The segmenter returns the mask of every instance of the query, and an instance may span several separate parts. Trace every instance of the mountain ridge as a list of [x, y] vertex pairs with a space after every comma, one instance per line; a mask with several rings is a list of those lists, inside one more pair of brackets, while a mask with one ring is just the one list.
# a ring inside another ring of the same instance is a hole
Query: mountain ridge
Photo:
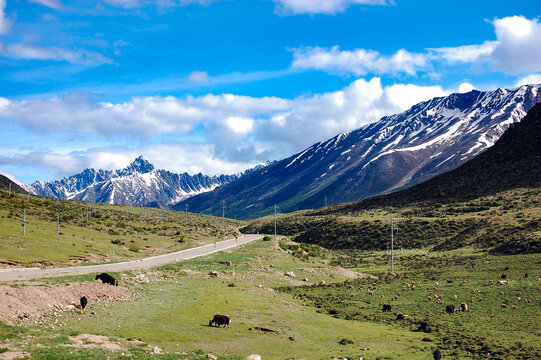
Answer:
[[116, 170], [96, 170], [92, 168], [88, 168], [77, 174], [48, 182], [38, 181], [23, 187], [32, 194], [56, 198], [71, 199], [141, 206], [166, 207], [183, 199], [196, 194], [212, 190], [219, 186], [237, 180], [242, 174], [210, 176], [199, 174], [191, 175], [187, 173], [177, 174], [161, 169], [155, 169], [153, 165], [140, 155], [130, 164], [124, 168]]
[[509, 125], [520, 120], [532, 106], [541, 100], [541, 85], [526, 85], [511, 90], [499, 89], [492, 91], [474, 91], [435, 98], [415, 105], [402, 113], [384, 117], [376, 122], [312, 145], [303, 151], [213, 191], [184, 200], [172, 208], [181, 209], [187, 204], [194, 211], [219, 214], [221, 201], [228, 203], [228, 213], [246, 219], [262, 216], [271, 213], [276, 203], [282, 212], [321, 207], [327, 203], [338, 203], [358, 200], [413, 185], [453, 169], [478, 155], [494, 144]]

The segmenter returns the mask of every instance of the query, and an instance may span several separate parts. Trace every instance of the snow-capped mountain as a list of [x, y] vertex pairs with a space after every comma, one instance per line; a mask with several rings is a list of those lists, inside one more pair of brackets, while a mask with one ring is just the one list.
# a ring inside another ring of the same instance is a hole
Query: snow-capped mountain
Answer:
[[512, 90], [500, 89], [485, 92], [475, 91], [436, 98], [418, 104], [403, 113], [385, 117], [377, 122], [351, 132], [340, 134], [331, 139], [317, 143], [297, 154], [258, 171], [254, 171], [235, 182], [219, 188], [211, 192], [193, 197], [182, 202], [177, 208], [188, 204], [191, 210], [217, 212], [216, 201], [222, 199], [229, 203], [229, 211], [244, 219], [270, 214], [274, 204], [278, 204], [280, 211], [285, 212], [337, 203], [362, 199], [372, 195], [410, 186], [455, 168], [476, 156], [494, 144], [511, 123], [519, 121], [536, 103], [541, 101], [541, 85], [526, 85]]
[[237, 180], [242, 174], [213, 176], [207, 176], [200, 173], [192, 176], [186, 173], [178, 174], [163, 170], [155, 169], [153, 165], [140, 156], [124, 169], [111, 171], [105, 170], [86, 169], [78, 174], [53, 181], [45, 182], [38, 181], [24, 186], [26, 190], [33, 194], [57, 198], [70, 199], [142, 206], [167, 207], [191, 196], [212, 190], [220, 186]]

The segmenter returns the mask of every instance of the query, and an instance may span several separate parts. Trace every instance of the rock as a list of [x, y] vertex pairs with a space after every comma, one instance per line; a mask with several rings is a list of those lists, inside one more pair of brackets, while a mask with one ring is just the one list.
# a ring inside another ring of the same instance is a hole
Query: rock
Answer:
[[206, 355], [207, 358], [213, 360], [217, 360], [218, 358], [218, 357], [214, 355], [209, 353], [209, 354]]
[[161, 353], [161, 349], [160, 349], [157, 347], [153, 347], [152, 351], [150, 352], [153, 354], [159, 354]]
[[325, 281], [323, 280], [321, 280], [321, 282], [320, 280], [318, 284], [321, 285], [325, 285]]
[[258, 285], [257, 284], [258, 288], [262, 288], [262, 285]]
[[261, 360], [261, 356], [257, 354], [253, 354], [247, 357], [246, 356], [246, 360]]
[[307, 282], [308, 280], [308, 278], [303, 278], [302, 281]]
[[63, 309], [66, 311], [76, 310], [78, 308], [75, 305], [71, 304], [69, 305], [68, 305]]
[[141, 282], [149, 283], [150, 282], [148, 278], [145, 274], [140, 274], [135, 277], [135, 279], [136, 281]]
[[212, 277], [218, 277], [219, 273], [216, 271], [212, 270], [208, 275]]
[[295, 276], [294, 272], [290, 271], [287, 272], [283, 275], [290, 277], [295, 278]]

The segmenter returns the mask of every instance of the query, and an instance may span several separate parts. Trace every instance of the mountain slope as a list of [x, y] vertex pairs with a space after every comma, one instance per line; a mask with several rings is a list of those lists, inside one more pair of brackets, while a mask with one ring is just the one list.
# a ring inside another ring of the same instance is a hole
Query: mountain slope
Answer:
[[5, 176], [0, 174], [0, 188], [8, 190], [11, 188], [11, 191], [21, 193], [26, 193], [26, 190], [25, 190], [15, 182]]
[[209, 176], [198, 174], [192, 176], [186, 173], [177, 174], [164, 170], [158, 170], [141, 156], [125, 168], [113, 171], [105, 170], [86, 169], [81, 173], [50, 182], [35, 182], [29, 185], [25, 185], [26, 190], [34, 194], [50, 197], [142, 206], [167, 207], [171, 204], [191, 196], [215, 189], [220, 186], [237, 180], [240, 175], [231, 175]]
[[511, 90], [500, 89], [486, 92], [474, 91], [437, 98], [417, 104], [403, 113], [386, 117], [377, 122], [351, 132], [338, 135], [332, 139], [315, 144], [302, 152], [246, 176], [233, 183], [204, 194], [193, 197], [178, 204], [174, 207], [181, 210], [187, 203], [192, 211], [221, 213], [221, 201], [225, 200], [228, 206], [228, 215], [243, 218], [253, 218], [271, 213], [276, 203], [282, 212], [323, 206], [326, 202], [337, 203], [357, 200], [381, 193], [412, 185], [453, 169], [476, 156], [494, 144], [509, 125], [520, 120], [532, 106], [541, 101], [540, 86], [524, 86]]
[[398, 206], [420, 202], [431, 202], [446, 203], [458, 201], [463, 201], [518, 188], [534, 188], [541, 187], [541, 102], [532, 108], [521, 122], [511, 125], [494, 146], [475, 158], [455, 169], [411, 188], [386, 195], [367, 199], [359, 203], [346, 206], [338, 211], [367, 207], [382, 206]]

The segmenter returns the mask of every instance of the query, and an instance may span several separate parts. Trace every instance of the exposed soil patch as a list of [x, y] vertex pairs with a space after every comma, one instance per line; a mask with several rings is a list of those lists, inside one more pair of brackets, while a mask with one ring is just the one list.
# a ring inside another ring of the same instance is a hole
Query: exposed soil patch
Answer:
[[89, 303], [103, 301], [112, 301], [131, 300], [130, 295], [121, 287], [117, 287], [102, 283], [99, 281], [87, 282], [74, 283], [69, 285], [35, 286], [24, 286], [20, 287], [0, 286], [0, 320], [11, 322], [18, 319], [31, 318], [38, 318], [49, 313], [62, 310], [73, 310], [75, 305], [79, 305], [79, 300], [83, 295], [88, 299]]
[[102, 348], [113, 351], [125, 351], [127, 350], [120, 345], [112, 341], [106, 336], [89, 334], [82, 334], [75, 336], [70, 336], [69, 338], [73, 343], [71, 346], [78, 348]]
[[311, 272], [317, 272], [317, 271], [330, 274], [337, 275], [352, 279], [360, 279], [367, 278], [378, 279], [375, 276], [368, 274], [358, 272], [338, 266], [332, 267], [307, 268], [303, 270]]

